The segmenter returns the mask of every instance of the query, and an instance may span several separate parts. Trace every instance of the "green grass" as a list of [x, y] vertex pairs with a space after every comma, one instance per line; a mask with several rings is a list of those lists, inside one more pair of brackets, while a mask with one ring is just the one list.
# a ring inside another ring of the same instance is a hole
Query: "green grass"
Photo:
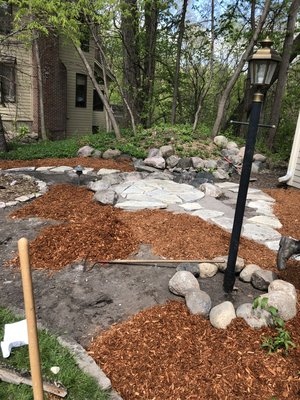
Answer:
[[[41, 364], [43, 379], [52, 382], [59, 380], [68, 391], [67, 400], [104, 400], [108, 399], [108, 393], [100, 389], [95, 380], [91, 377], [83, 373], [77, 366], [73, 357], [69, 351], [60, 345], [54, 336], [43, 330], [39, 332], [39, 342], [41, 358]], [[11, 400], [32, 400], [32, 388], [26, 385], [18, 385], [1, 382], [0, 387], [0, 399]], [[24, 346], [12, 349], [11, 357], [4, 359], [0, 354], [0, 364], [11, 366], [19, 370], [23, 370], [30, 371], [30, 367], [28, 353], [28, 346]], [[6, 309], [0, 308], [0, 337], [3, 341], [4, 324], [15, 322], [20, 319], [14, 316], [11, 312]], [[49, 369], [54, 366], [59, 366], [61, 371], [55, 376]]]

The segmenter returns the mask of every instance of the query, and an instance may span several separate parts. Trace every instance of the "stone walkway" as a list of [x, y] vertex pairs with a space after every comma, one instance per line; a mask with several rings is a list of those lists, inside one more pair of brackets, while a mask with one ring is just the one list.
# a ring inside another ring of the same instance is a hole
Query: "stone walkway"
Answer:
[[[160, 173], [141, 173], [137, 172], [125, 173], [115, 170], [101, 169], [97, 171], [91, 168], [83, 168], [83, 174], [93, 176], [95, 181], [89, 187], [96, 192], [101, 191], [113, 190], [116, 195], [116, 202], [115, 207], [133, 211], [147, 208], [152, 209], [163, 209], [175, 213], [188, 213], [215, 224], [228, 231], [232, 230], [235, 207], [238, 191], [238, 184], [229, 182], [215, 183], [222, 191], [223, 195], [221, 200], [208, 195], [191, 185], [183, 183], [176, 183], [171, 180], [170, 174]], [[283, 226], [273, 213], [273, 207], [274, 199], [260, 190], [249, 188], [247, 198], [245, 214], [242, 232], [242, 236], [263, 244], [274, 251], [278, 250], [281, 235], [276, 231]], [[66, 174], [76, 177], [74, 169], [68, 166], [52, 167], [41, 167], [37, 168], [33, 167], [15, 168], [9, 169], [1, 172], [34, 174], [36, 172], [46, 174]], [[24, 202], [40, 195], [39, 193], [29, 195], [18, 200]], [[43, 193], [45, 191], [43, 184], [39, 183]], [[9, 204], [2, 203], [2, 208]]]

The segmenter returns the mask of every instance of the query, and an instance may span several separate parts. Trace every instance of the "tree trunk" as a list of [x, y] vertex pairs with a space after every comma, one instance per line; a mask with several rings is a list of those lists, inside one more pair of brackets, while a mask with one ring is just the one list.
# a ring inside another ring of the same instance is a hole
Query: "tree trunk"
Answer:
[[218, 133], [220, 129], [225, 112], [226, 105], [232, 89], [236, 82], [240, 74], [245, 63], [249, 57], [251, 53], [261, 31], [267, 16], [269, 10], [270, 4], [270, 0], [266, 0], [263, 11], [257, 26], [249, 43], [241, 59], [236, 68], [234, 73], [228, 83], [223, 93], [219, 102], [218, 108], [217, 115], [212, 132], [213, 139]]
[[278, 124], [280, 119], [280, 112], [282, 101], [286, 87], [287, 79], [290, 57], [292, 52], [293, 46], [293, 39], [297, 17], [297, 15], [300, 5], [300, 0], [293, 0], [289, 10], [286, 33], [283, 49], [282, 59], [279, 72], [277, 85], [275, 93], [274, 100], [270, 120], [270, 124], [277, 127], [269, 129], [268, 146], [271, 150], [273, 148], [274, 142]]
[[211, 33], [210, 54], [210, 65], [209, 80], [207, 84], [200, 93], [200, 97], [197, 109], [195, 114], [193, 126], [193, 131], [194, 133], [196, 129], [198, 124], [200, 114], [204, 100], [210, 88], [213, 77], [213, 73], [214, 51], [214, 41], [215, 37], [214, 26], [214, 11], [215, 7], [214, 0], [211, 0]]
[[153, 110], [153, 100], [154, 82], [156, 61], [155, 57], [156, 53], [156, 45], [157, 33], [158, 19], [159, 11], [158, 0], [152, 1], [145, 1], [145, 53], [144, 66], [143, 83], [144, 103], [147, 108], [146, 110], [146, 118], [143, 119], [143, 125], [147, 128], [151, 126], [152, 122]]
[[182, 44], [185, 28], [185, 19], [188, 1], [189, 0], [183, 0], [183, 3], [181, 17], [179, 25], [179, 29], [177, 45], [176, 68], [175, 67], [174, 83], [173, 100], [172, 105], [171, 124], [175, 124], [176, 120], [176, 115], [178, 96], [179, 89], [180, 71], [180, 62], [181, 58]]
[[138, 17], [137, 0], [122, 0], [121, 30], [122, 32], [123, 56], [123, 68], [124, 92], [126, 99], [133, 113], [135, 122], [140, 124], [141, 118], [141, 110], [143, 110], [143, 106], [141, 89], [140, 66], [139, 52], [138, 35]]
[[6, 141], [5, 136], [5, 132], [2, 120], [2, 117], [0, 113], [0, 152], [7, 152], [8, 150], [7, 142]]
[[115, 118], [107, 98], [106, 97], [103, 93], [98, 83], [97, 82], [94, 74], [91, 67], [88, 62], [81, 48], [74, 43], [75, 48], [84, 64], [88, 74], [92, 82], [94, 87], [102, 101], [112, 124], [116, 137], [119, 141], [121, 138], [121, 134], [120, 129]]
[[36, 62], [37, 68], [38, 87], [39, 103], [39, 112], [40, 126], [40, 130], [41, 136], [43, 140], [47, 140], [46, 130], [45, 123], [44, 100], [44, 93], [43, 86], [42, 73], [39, 48], [37, 37], [33, 40], [33, 45]]

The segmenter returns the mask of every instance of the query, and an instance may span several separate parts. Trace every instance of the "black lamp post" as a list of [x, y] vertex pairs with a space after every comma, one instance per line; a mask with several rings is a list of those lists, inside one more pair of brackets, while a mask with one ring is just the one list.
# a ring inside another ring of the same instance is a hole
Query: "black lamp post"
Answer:
[[226, 293], [232, 292], [235, 281], [235, 268], [238, 251], [240, 237], [244, 214], [248, 188], [256, 139], [263, 99], [263, 95], [259, 90], [270, 85], [280, 62], [281, 58], [277, 52], [271, 48], [273, 42], [268, 38], [260, 42], [263, 48], [258, 49], [249, 59], [250, 76], [251, 84], [257, 88], [257, 90], [253, 97], [252, 105], [247, 136], [245, 151], [235, 212], [228, 257], [227, 266], [224, 277], [223, 288]]

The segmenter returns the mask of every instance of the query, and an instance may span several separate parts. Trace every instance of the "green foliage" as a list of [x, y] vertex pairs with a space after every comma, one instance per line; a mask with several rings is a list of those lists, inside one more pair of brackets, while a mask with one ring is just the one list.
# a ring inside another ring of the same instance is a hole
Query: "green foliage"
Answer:
[[291, 336], [289, 332], [285, 327], [285, 323], [283, 319], [279, 317], [277, 308], [273, 306], [268, 305], [268, 298], [256, 297], [253, 303], [253, 309], [260, 308], [267, 311], [271, 314], [272, 322], [274, 326], [276, 331], [276, 335], [267, 337], [262, 337], [261, 347], [271, 353], [275, 352], [282, 349], [287, 354], [290, 349], [296, 347], [295, 343], [292, 341]]
[[[52, 382], [58, 380], [65, 386], [68, 392], [68, 399], [73, 400], [84, 400], [88, 399], [95, 400], [103, 400], [108, 399], [108, 394], [99, 388], [93, 378], [84, 374], [77, 366], [74, 358], [68, 350], [60, 345], [54, 335], [52, 335], [43, 330], [39, 332], [39, 343], [41, 358], [41, 364], [42, 374], [44, 379]], [[32, 400], [32, 388], [25, 385], [15, 385], [2, 382], [0, 386], [0, 399]], [[20, 370], [30, 371], [30, 366], [27, 346], [23, 346], [18, 348], [14, 348], [9, 358], [4, 359], [0, 355], [0, 363], [4, 365], [10, 366]], [[0, 336], [2, 341], [4, 330], [4, 324], [18, 321], [20, 318], [15, 317], [11, 312], [6, 309], [0, 308]], [[49, 368], [54, 366], [59, 366], [60, 370], [58, 374], [54, 375]]]
[[[5, 159], [10, 160], [14, 159], [23, 160], [31, 160], [41, 158], [65, 158], [76, 157], [78, 149], [85, 145], [89, 145], [101, 151], [105, 151], [109, 148], [119, 149], [121, 152], [137, 158], [145, 158], [148, 152], [149, 148], [158, 147], [172, 143], [174, 146], [178, 155], [182, 157], [187, 156], [198, 156], [204, 158], [211, 157], [211, 151], [205, 148], [212, 142], [206, 138], [209, 130], [206, 125], [201, 125], [195, 133], [193, 133], [192, 126], [187, 124], [171, 126], [167, 124], [154, 126], [152, 129], [139, 129], [135, 137], [130, 129], [126, 129], [122, 130], [122, 136], [121, 140], [117, 141], [113, 133], [102, 132], [56, 141], [41, 141], [31, 144], [22, 144], [16, 141], [9, 144], [10, 151], [6, 153], [0, 153], [0, 159]], [[215, 153], [216, 157], [219, 154]]]

